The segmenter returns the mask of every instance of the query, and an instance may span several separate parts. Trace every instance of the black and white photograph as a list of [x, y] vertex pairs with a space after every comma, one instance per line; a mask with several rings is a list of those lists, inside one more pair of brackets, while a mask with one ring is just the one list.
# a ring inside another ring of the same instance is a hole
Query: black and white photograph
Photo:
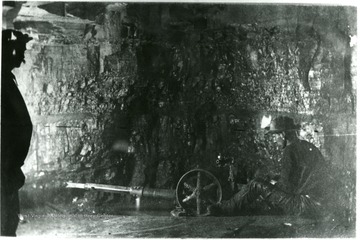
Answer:
[[1, 98], [1, 237], [48, 238], [269, 238], [356, 238], [356, 162], [357, 118], [357, 4], [350, 1], [308, 1], [302, 2], [266, 1], [78, 1], [2, 1]]

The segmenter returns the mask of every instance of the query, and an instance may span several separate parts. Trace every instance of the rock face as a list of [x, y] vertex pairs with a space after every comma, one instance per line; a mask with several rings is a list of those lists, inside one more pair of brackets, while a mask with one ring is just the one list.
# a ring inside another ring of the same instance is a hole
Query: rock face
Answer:
[[105, 3], [93, 9], [85, 4], [67, 3], [63, 11], [57, 12], [56, 8], [30, 2], [22, 6], [13, 24], [15, 28], [28, 32], [36, 39], [28, 47], [25, 66], [15, 72], [35, 124], [32, 148], [27, 159], [25, 169], [28, 174], [44, 170], [66, 172], [61, 180], [87, 181], [128, 185], [143, 185], [174, 188], [180, 176], [192, 167], [214, 168], [217, 154], [222, 153], [234, 157], [239, 167], [238, 178], [242, 181], [251, 178], [256, 168], [263, 165], [275, 165], [275, 172], [281, 164], [277, 158], [279, 151], [260, 129], [260, 121], [264, 114], [292, 116], [303, 127], [299, 135], [319, 146], [328, 161], [341, 170], [348, 189], [354, 189], [355, 154], [356, 62], [356, 46], [351, 39], [356, 36], [356, 9], [351, 7], [254, 5], [198, 4], [136, 4]]

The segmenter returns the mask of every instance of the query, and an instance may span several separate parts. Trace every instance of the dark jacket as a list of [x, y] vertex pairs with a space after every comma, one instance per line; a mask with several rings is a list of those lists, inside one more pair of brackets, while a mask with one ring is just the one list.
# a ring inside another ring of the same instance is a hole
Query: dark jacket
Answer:
[[280, 179], [277, 185], [277, 188], [285, 192], [286, 194], [282, 202], [286, 211], [295, 214], [300, 214], [307, 211], [322, 211], [321, 208], [325, 206], [329, 193], [329, 188], [332, 184], [329, 169], [320, 151], [312, 144], [303, 140], [297, 140], [284, 149], [282, 160], [282, 169]]
[[6, 190], [18, 190], [24, 183], [24, 176], [21, 170], [21, 166], [23, 165], [29, 149], [32, 132], [32, 124], [26, 105], [20, 92], [15, 82], [16, 81], [15, 77], [11, 72], [3, 71], [2, 73], [1, 86], [1, 165], [2, 187]]

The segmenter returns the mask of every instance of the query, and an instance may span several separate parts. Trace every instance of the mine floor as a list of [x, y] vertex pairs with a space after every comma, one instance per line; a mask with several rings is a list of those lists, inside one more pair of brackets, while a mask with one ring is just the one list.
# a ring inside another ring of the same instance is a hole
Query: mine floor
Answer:
[[67, 214], [51, 213], [41, 214], [37, 212], [27, 211], [23, 212], [24, 221], [19, 225], [17, 235], [21, 237], [44, 237], [99, 238], [215, 238], [289, 238], [297, 237], [301, 238], [316, 237], [324, 237], [329, 238], [338, 237], [355, 238], [355, 229], [335, 221], [322, 222], [318, 223], [308, 219], [302, 219], [293, 217], [277, 216], [205, 217], [173, 217], [167, 212], [143, 211], [134, 211], [124, 212], [120, 215], [90, 214]]

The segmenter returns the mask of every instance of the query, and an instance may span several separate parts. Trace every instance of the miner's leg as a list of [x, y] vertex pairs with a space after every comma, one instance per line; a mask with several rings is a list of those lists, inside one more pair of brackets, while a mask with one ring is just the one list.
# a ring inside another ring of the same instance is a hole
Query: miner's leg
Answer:
[[14, 191], [12, 192], [6, 193], [2, 192], [1, 197], [1, 236], [16, 236], [16, 231], [18, 226], [19, 220], [18, 213], [19, 215], [19, 198], [18, 191]]
[[265, 199], [271, 194], [272, 189], [272, 185], [260, 179], [254, 179], [246, 185], [242, 187], [240, 191], [234, 195], [230, 200], [224, 201], [219, 204], [213, 205], [209, 207], [209, 215], [238, 215], [245, 211], [246, 207], [247, 209], [251, 203], [258, 199], [260, 195]]

